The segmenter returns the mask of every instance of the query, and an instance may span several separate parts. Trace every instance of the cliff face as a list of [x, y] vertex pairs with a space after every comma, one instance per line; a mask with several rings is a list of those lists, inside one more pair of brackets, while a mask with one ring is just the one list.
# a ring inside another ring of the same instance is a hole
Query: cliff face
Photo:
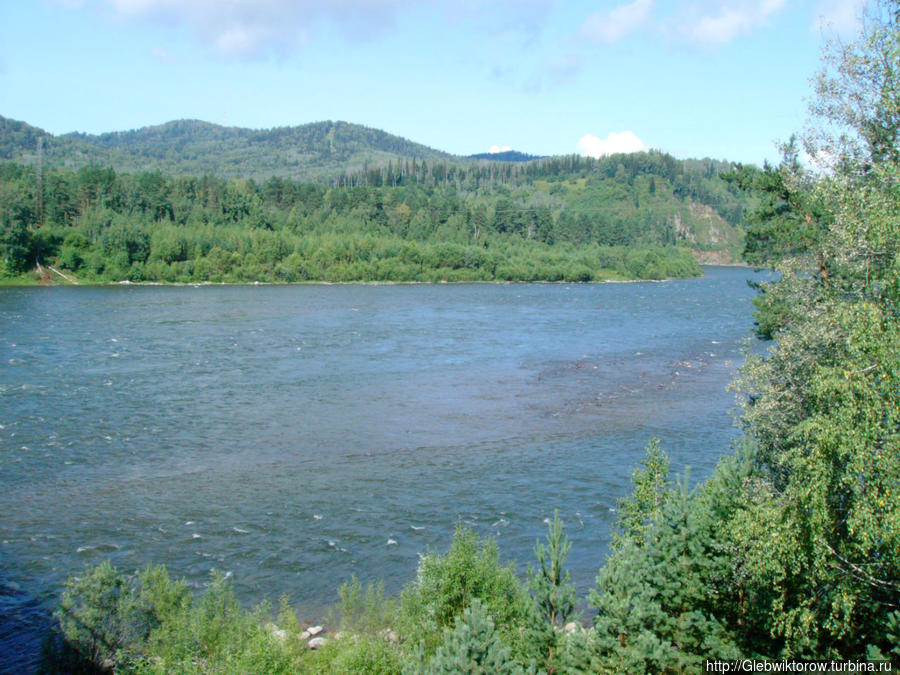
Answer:
[[692, 249], [692, 254], [697, 262], [702, 265], [730, 265], [743, 266], [746, 264], [740, 261], [740, 257], [730, 250], [706, 251], [696, 249]]
[[736, 264], [740, 262], [743, 248], [744, 235], [743, 231], [724, 220], [714, 209], [707, 205], [692, 201], [680, 212], [673, 214], [672, 224], [678, 238], [688, 242], [698, 263], [703, 264]]

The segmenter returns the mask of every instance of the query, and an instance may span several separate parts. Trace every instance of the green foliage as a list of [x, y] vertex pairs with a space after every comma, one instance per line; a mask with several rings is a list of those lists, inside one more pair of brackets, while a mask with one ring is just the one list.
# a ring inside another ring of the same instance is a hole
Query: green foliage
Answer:
[[566, 558], [571, 548], [571, 543], [564, 532], [563, 525], [556, 510], [553, 519], [548, 526], [547, 544], [536, 542], [534, 552], [540, 566], [537, 571], [529, 565], [528, 573], [530, 584], [541, 618], [544, 622], [553, 626], [560, 626], [572, 619], [575, 614], [576, 592], [574, 584], [570, 583], [570, 575], [568, 570], [563, 570]]
[[748, 215], [744, 253], [744, 259], [751, 264], [761, 267], [771, 267], [784, 261], [811, 255], [827, 230], [831, 214], [809, 193], [815, 178], [799, 162], [799, 149], [796, 136], [782, 147], [783, 160], [777, 168], [766, 164], [762, 170], [755, 167], [741, 166], [734, 172], [725, 175], [724, 179], [759, 197], [757, 205]]
[[745, 569], [756, 585], [753, 591], [768, 603], [773, 632], [783, 638], [785, 651], [794, 654], [860, 654], [868, 644], [883, 646], [885, 612], [900, 599], [900, 522], [896, 494], [900, 471], [897, 396], [900, 385], [900, 342], [894, 312], [871, 302], [831, 298], [830, 291], [815, 304], [815, 314], [780, 336], [779, 346], [766, 361], [751, 360], [745, 369], [745, 382], [755, 397], [744, 415], [745, 426], [760, 446], [755, 459], [762, 477], [754, 509], [745, 515], [740, 543]]
[[21, 177], [12, 172], [7, 172], [10, 178], [15, 178], [15, 181], [0, 182], [0, 259], [6, 274], [13, 275], [18, 274], [33, 266], [32, 251], [32, 234], [27, 226], [32, 217], [29, 195], [23, 193], [20, 187]]
[[825, 122], [830, 133], [814, 133], [805, 138], [809, 155], [833, 161], [833, 168], [840, 173], [850, 173], [876, 164], [900, 162], [898, 143], [900, 136], [900, 16], [896, 2], [892, 0], [873, 0], [867, 4], [863, 30], [855, 41], [831, 41], [824, 55], [822, 67], [815, 81], [816, 95], [811, 104], [811, 112], [821, 122]]
[[[215, 574], [204, 594], [195, 602], [183, 582], [173, 582], [163, 567], [150, 567], [132, 576], [120, 575], [108, 561], [68, 581], [57, 614], [61, 635], [47, 657], [46, 669], [50, 671], [90, 672], [115, 668], [117, 672], [156, 673], [294, 673], [300, 653], [299, 643], [283, 640], [264, 625], [269, 609], [264, 604], [251, 613], [240, 610], [230, 584], [221, 576]], [[296, 635], [296, 620], [283, 601], [280, 622]]]
[[303, 672], [339, 675], [351, 674], [368, 675], [397, 675], [402, 671], [404, 662], [402, 653], [399, 647], [380, 637], [364, 633], [343, 636], [339, 639], [333, 639], [324, 646], [315, 651], [305, 655], [297, 672]]
[[22, 223], [9, 220], [3, 217], [0, 222], [0, 259], [7, 274], [18, 274], [32, 267], [31, 250], [31, 234], [26, 226]]
[[596, 633], [593, 628], [581, 631], [577, 631], [571, 634], [565, 634], [562, 638], [554, 669], [547, 672], [560, 673], [568, 675], [594, 675], [605, 672], [616, 672], [615, 668], [608, 658], [601, 658], [596, 642]]
[[107, 663], [117, 664], [122, 658], [122, 653], [141, 651], [153, 631], [174, 617], [189, 600], [187, 588], [183, 582], [172, 582], [164, 567], [150, 567], [131, 577], [120, 575], [107, 560], [100, 565], [68, 580], [57, 615], [65, 647], [54, 658], [71, 659], [73, 652], [80, 661], [98, 666]]
[[210, 584], [198, 600], [183, 606], [181, 612], [152, 633], [148, 641], [152, 658], [136, 661], [138, 672], [228, 673], [233, 672], [258, 673], [293, 673], [300, 646], [296, 642], [281, 638], [265, 625], [270, 610], [264, 603], [251, 613], [242, 611], [237, 602], [231, 585], [223, 576], [214, 574]]
[[415, 581], [404, 590], [401, 596], [401, 630], [414, 644], [423, 641], [427, 650], [436, 648], [444, 629], [453, 626], [457, 618], [478, 598], [490, 616], [503, 644], [513, 649], [513, 656], [526, 662], [534, 650], [526, 638], [526, 632], [538, 619], [531, 599], [516, 577], [513, 565], [501, 565], [496, 542], [492, 539], [481, 539], [466, 527], [458, 524], [449, 551], [445, 554], [429, 553], [421, 557]]
[[654, 438], [647, 444], [645, 458], [632, 474], [633, 491], [629, 498], [621, 499], [617, 504], [618, 515], [617, 528], [613, 535], [613, 547], [620, 547], [630, 541], [641, 547], [648, 529], [654, 521], [658, 520], [665, 505], [673, 499], [676, 493], [670, 482], [670, 466], [667, 454], [662, 450], [659, 440]]
[[413, 664], [404, 669], [404, 673], [421, 673], [425, 675], [454, 675], [460, 673], [470, 673], [474, 675], [520, 675], [524, 672], [521, 666], [512, 661], [510, 650], [504, 646], [497, 634], [489, 611], [476, 596], [462, 614], [456, 618], [455, 628], [445, 628], [442, 644], [430, 658], [426, 658], [424, 650], [419, 651]]
[[652, 217], [633, 222], [634, 232], [611, 247], [587, 217], [573, 222], [574, 209], [597, 208], [595, 203], [543, 205], [543, 193], [526, 184], [512, 193], [501, 186], [470, 191], [463, 199], [454, 185], [365, 186], [353, 185], [328, 189], [273, 178], [260, 186], [251, 181], [185, 177], [168, 178], [157, 172], [132, 175], [96, 170], [45, 170], [41, 218], [37, 217], [36, 176], [30, 169], [12, 166], [0, 173], [1, 218], [0, 251], [10, 274], [27, 270], [38, 260], [62, 267], [82, 280], [241, 281], [589, 281], [617, 278], [655, 279], [698, 275], [700, 271], [689, 250], [658, 234], [661, 226]]
[[643, 539], [630, 538], [623, 541], [601, 570], [597, 580], [597, 589], [591, 592], [589, 601], [597, 611], [593, 649], [601, 661], [622, 672], [698, 671], [707, 658], [732, 659], [741, 655], [734, 636], [720, 616], [728, 616], [718, 596], [728, 578], [728, 556], [723, 554], [718, 520], [700, 497], [690, 497], [684, 486], [680, 494], [666, 504], [644, 532]]
[[[895, 495], [900, 477], [898, 408], [900, 341], [897, 328], [900, 248], [897, 225], [900, 214], [900, 167], [892, 141], [898, 128], [897, 73], [900, 32], [895, 3], [876, 2], [860, 39], [831, 50], [813, 107], [823, 125], [804, 139], [807, 150], [833, 160], [813, 184], [803, 188], [803, 199], [824, 214], [822, 229], [804, 256], [778, 257], [782, 278], [766, 287], [766, 304], [787, 319], [770, 322], [778, 326], [777, 341], [765, 358], [748, 358], [738, 387], [747, 395], [742, 423], [754, 446], [752, 476], [746, 486], [747, 508], [736, 512], [730, 522], [735, 573], [746, 601], [743, 624], [761, 649], [782, 655], [849, 658], [891, 651], [891, 613], [900, 603], [900, 522]], [[803, 180], [788, 175], [796, 186]]]
[[390, 629], [397, 619], [398, 605], [396, 599], [384, 596], [384, 582], [370, 583], [364, 588], [354, 574], [349, 582], [345, 582], [338, 590], [341, 601], [341, 617], [340, 622], [341, 630], [359, 634], [372, 634], [385, 630]]

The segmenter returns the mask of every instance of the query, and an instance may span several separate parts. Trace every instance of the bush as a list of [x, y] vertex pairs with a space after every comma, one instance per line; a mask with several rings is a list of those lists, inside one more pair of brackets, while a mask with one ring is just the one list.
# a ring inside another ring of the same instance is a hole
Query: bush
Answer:
[[386, 598], [384, 594], [384, 585], [383, 581], [368, 584], [365, 589], [354, 574], [349, 582], [344, 583], [338, 590], [341, 601], [341, 617], [340, 626], [342, 631], [372, 634], [385, 629], [391, 628], [397, 617], [397, 601], [392, 598]]
[[399, 647], [381, 637], [373, 635], [352, 635], [338, 639], [332, 639], [323, 647], [307, 654], [303, 661], [304, 668], [299, 672], [327, 673], [337, 675], [353, 674], [358, 675], [394, 675], [402, 671], [402, 653]]
[[57, 615], [64, 644], [49, 658], [80, 662], [85, 667], [90, 664], [97, 667], [117, 664], [129, 654], [138, 654], [143, 650], [150, 635], [157, 628], [173, 618], [190, 599], [185, 582], [172, 582], [164, 567], [150, 567], [131, 577], [121, 576], [107, 560], [100, 565], [68, 580]]
[[421, 557], [415, 581], [401, 593], [401, 612], [400, 623], [403, 634], [414, 643], [423, 642], [426, 651], [431, 651], [443, 640], [443, 629], [454, 626], [456, 620], [477, 598], [491, 618], [504, 645], [512, 649], [513, 657], [524, 663], [537, 655], [526, 638], [527, 632], [539, 622], [532, 600], [517, 578], [512, 565], [501, 565], [496, 542], [492, 539], [481, 539], [468, 528], [458, 525], [454, 534], [450, 549], [445, 555], [430, 553]]

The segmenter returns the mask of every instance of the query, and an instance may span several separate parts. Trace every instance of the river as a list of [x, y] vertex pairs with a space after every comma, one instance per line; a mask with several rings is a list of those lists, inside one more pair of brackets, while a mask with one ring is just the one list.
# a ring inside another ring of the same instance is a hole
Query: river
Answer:
[[676, 472], [696, 481], [708, 476], [737, 433], [733, 424], [734, 394], [727, 391], [752, 327], [749, 269], [707, 267], [703, 278], [658, 283], [582, 284], [362, 285], [0, 288], [0, 669], [32, 663], [38, 635], [67, 575], [108, 558], [123, 571], [158, 562], [199, 588], [214, 568], [230, 576], [245, 604], [286, 594], [304, 617], [314, 618], [336, 599], [336, 588], [355, 573], [363, 582], [383, 578], [392, 593], [412, 579], [420, 552], [446, 549], [457, 521], [498, 539], [502, 555], [524, 569], [556, 508], [574, 545], [568, 562], [581, 597], [587, 593], [606, 554], [617, 500], [630, 491], [630, 476], [651, 437], [660, 438]]

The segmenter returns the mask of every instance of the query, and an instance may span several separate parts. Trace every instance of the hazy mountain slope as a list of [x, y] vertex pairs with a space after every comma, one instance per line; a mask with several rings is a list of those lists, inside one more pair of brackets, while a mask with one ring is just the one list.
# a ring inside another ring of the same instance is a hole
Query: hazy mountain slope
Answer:
[[473, 154], [468, 156], [469, 159], [484, 160], [503, 162], [524, 162], [544, 158], [541, 156], [528, 154], [513, 150], [508, 151], [484, 153]]
[[36, 160], [37, 138], [43, 137], [43, 162], [47, 165], [76, 167], [101, 164], [126, 172], [158, 170], [168, 174], [212, 174], [226, 177], [263, 178], [281, 176], [302, 180], [363, 169], [368, 164], [378, 164], [407, 159], [427, 160], [452, 159], [451, 155], [379, 130], [345, 122], [319, 122], [297, 126], [260, 130], [221, 126], [196, 120], [180, 120], [136, 130], [93, 135], [76, 133], [54, 136], [25, 123], [0, 117], [0, 158], [28, 163]]

